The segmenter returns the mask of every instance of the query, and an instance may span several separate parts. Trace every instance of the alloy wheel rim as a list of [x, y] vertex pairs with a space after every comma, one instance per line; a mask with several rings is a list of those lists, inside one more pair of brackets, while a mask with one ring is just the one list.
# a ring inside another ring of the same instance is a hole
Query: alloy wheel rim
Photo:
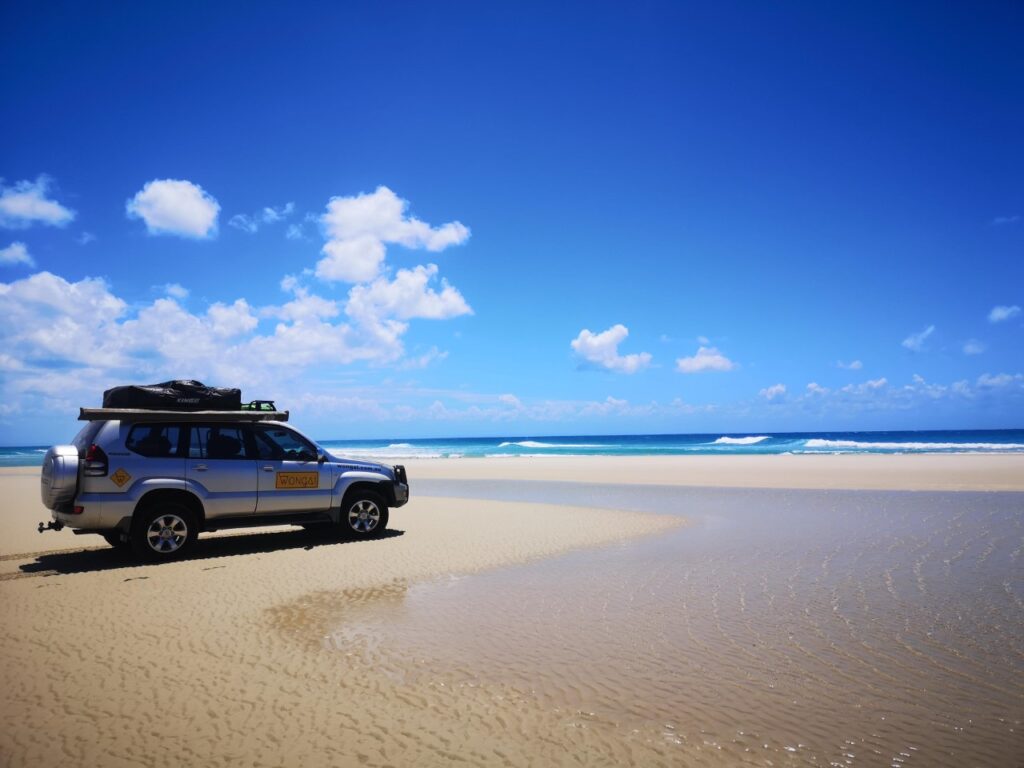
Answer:
[[357, 502], [351, 506], [348, 515], [349, 526], [355, 531], [361, 533], [368, 533], [374, 530], [378, 526], [380, 518], [380, 510], [374, 502], [364, 499]]
[[177, 551], [186, 541], [188, 534], [188, 529], [184, 519], [175, 514], [164, 514], [154, 519], [147, 530], [146, 538], [149, 546], [152, 550], [160, 554], [168, 554]]

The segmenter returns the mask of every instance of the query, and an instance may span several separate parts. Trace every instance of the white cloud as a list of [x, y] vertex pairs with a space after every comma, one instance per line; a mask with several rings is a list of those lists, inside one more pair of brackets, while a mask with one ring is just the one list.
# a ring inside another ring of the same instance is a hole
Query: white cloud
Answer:
[[696, 339], [698, 346], [710, 346], [711, 343], [708, 337], [704, 336], [698, 336]]
[[382, 277], [367, 285], [356, 285], [350, 291], [346, 312], [352, 318], [363, 321], [392, 317], [404, 320], [413, 318], [444, 319], [474, 313], [458, 290], [442, 279], [440, 292], [428, 287], [438, 272], [437, 265], [431, 264], [410, 269], [400, 269], [393, 280]]
[[427, 352], [404, 360], [399, 367], [404, 370], [423, 369], [436, 362], [445, 360], [448, 356], [448, 352], [439, 350], [436, 346], [430, 348]]
[[989, 322], [994, 323], [1002, 322], [1013, 318], [1017, 316], [1021, 313], [1021, 307], [1017, 305], [1005, 306], [994, 306], [988, 316]]
[[986, 347], [982, 342], [975, 339], [970, 339], [963, 344], [963, 353], [967, 355], [977, 355], [981, 354], [985, 351]]
[[262, 224], [271, 224], [282, 220], [293, 214], [295, 206], [293, 202], [289, 202], [282, 206], [274, 207], [265, 207], [259, 212], [253, 215], [245, 214], [235, 214], [229, 219], [228, 225], [251, 234], [256, 233]]
[[25, 180], [17, 182], [11, 187], [4, 186], [0, 178], [0, 227], [16, 229], [27, 227], [37, 222], [48, 225], [62, 227], [74, 219], [75, 212], [48, 198], [47, 193], [51, 180], [47, 175], [40, 175], [35, 182]]
[[85, 231], [84, 230], [76, 240], [80, 245], [85, 245], [96, 240], [96, 236], [92, 233]]
[[815, 382], [811, 382], [806, 385], [807, 394], [811, 396], [818, 395], [824, 395], [829, 393], [831, 389], [821, 386]]
[[867, 394], [884, 388], [889, 383], [885, 377], [882, 377], [874, 380], [869, 380], [857, 385], [849, 384], [841, 388], [841, 392], [849, 394]]
[[920, 351], [928, 337], [932, 335], [935, 330], [935, 325], [930, 325], [919, 333], [912, 334], [902, 341], [902, 346], [912, 351]]
[[353, 197], [332, 197], [327, 206], [327, 211], [320, 219], [328, 239], [323, 249], [324, 257], [317, 264], [316, 275], [324, 281], [368, 282], [378, 275], [384, 260], [385, 244], [398, 244], [411, 248], [423, 248], [434, 252], [465, 242], [470, 236], [470, 230], [457, 220], [435, 228], [414, 217], [405, 216], [408, 203], [386, 187], [381, 186], [371, 194], [363, 193]]
[[995, 375], [986, 373], [979, 376], [976, 383], [978, 387], [989, 389], [998, 388], [1003, 388], [1015, 385], [1021, 386], [1024, 385], [1024, 374], [1011, 374], [1003, 373]]
[[35, 263], [25, 244], [21, 242], [14, 242], [7, 247], [0, 250], [0, 264], [12, 265], [21, 263], [33, 267]]
[[217, 231], [217, 218], [220, 208], [218, 202], [198, 185], [186, 180], [151, 180], [131, 199], [125, 204], [128, 217], [143, 219], [150, 234], [168, 234], [200, 239], [212, 237]]
[[379, 274], [386, 255], [385, 244], [378, 239], [366, 235], [355, 238], [331, 240], [324, 245], [322, 252], [327, 255], [316, 264], [315, 275], [322, 280], [331, 282], [336, 281], [359, 283], [371, 281]]
[[784, 396], [786, 392], [786, 385], [779, 383], [774, 385], [764, 388], [759, 391], [759, 395], [767, 400], [772, 401], [780, 398]]
[[630, 333], [623, 324], [617, 324], [607, 330], [597, 334], [583, 328], [575, 339], [571, 341], [571, 347], [583, 360], [616, 372], [632, 374], [648, 366], [651, 360], [651, 355], [645, 352], [625, 355], [619, 355], [618, 346]]
[[264, 223], [273, 223], [284, 219], [291, 215], [294, 211], [295, 206], [293, 202], [287, 202], [284, 206], [274, 207], [264, 207], [261, 213], [261, 217]]
[[177, 283], [169, 283], [162, 287], [164, 291], [167, 295], [179, 300], [183, 300], [188, 297], [189, 291], [181, 285]]
[[290, 224], [286, 230], [285, 237], [290, 240], [298, 240], [304, 238], [304, 233], [302, 224]]
[[689, 374], [710, 371], [724, 372], [733, 370], [737, 365], [721, 353], [717, 348], [701, 346], [694, 356], [678, 358], [676, 368], [678, 372]]
[[227, 221], [230, 226], [248, 233], [252, 234], [258, 231], [259, 225], [256, 219], [246, 214], [235, 214]]
[[861, 360], [857, 359], [847, 363], [841, 360], [836, 363], [839, 368], [849, 370], [862, 370], [863, 365]]

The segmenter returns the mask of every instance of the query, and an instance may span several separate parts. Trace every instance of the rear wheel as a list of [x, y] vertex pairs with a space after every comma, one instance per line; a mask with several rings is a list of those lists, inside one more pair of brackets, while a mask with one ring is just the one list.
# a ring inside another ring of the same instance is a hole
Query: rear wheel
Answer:
[[184, 555], [195, 541], [198, 531], [195, 516], [189, 508], [181, 504], [173, 502], [164, 502], [136, 512], [132, 533], [130, 538], [131, 546], [135, 554], [143, 559], [151, 561], [163, 561], [177, 559]]
[[340, 524], [345, 537], [355, 539], [364, 539], [376, 537], [386, 529], [389, 514], [387, 505], [381, 496], [371, 491], [357, 491], [347, 496], [342, 508]]
[[113, 532], [103, 534], [103, 537], [110, 546], [116, 549], [121, 550], [128, 548], [131, 542], [123, 540], [120, 530]]

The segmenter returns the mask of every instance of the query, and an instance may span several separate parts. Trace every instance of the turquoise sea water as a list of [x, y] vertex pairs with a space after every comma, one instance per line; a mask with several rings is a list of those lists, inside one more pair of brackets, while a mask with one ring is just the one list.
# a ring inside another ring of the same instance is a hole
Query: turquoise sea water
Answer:
[[[324, 439], [319, 442], [331, 452], [355, 458], [403, 459], [416, 458], [448, 458], [583, 455], [628, 455], [754, 454], [919, 453], [1024, 453], [1024, 429], [1008, 430], [964, 430], [889, 432], [855, 432], [696, 434], [663, 435], [555, 436], [357, 440]], [[0, 466], [39, 466], [47, 446], [0, 447]]]

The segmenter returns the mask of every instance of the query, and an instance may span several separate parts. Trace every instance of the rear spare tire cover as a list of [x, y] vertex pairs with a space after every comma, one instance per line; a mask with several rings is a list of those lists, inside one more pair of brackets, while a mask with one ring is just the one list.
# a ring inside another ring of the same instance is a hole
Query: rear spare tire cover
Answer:
[[73, 501], [77, 491], [79, 462], [78, 449], [70, 445], [52, 446], [45, 455], [41, 475], [41, 496], [44, 506], [49, 509], [55, 509], [69, 504]]

